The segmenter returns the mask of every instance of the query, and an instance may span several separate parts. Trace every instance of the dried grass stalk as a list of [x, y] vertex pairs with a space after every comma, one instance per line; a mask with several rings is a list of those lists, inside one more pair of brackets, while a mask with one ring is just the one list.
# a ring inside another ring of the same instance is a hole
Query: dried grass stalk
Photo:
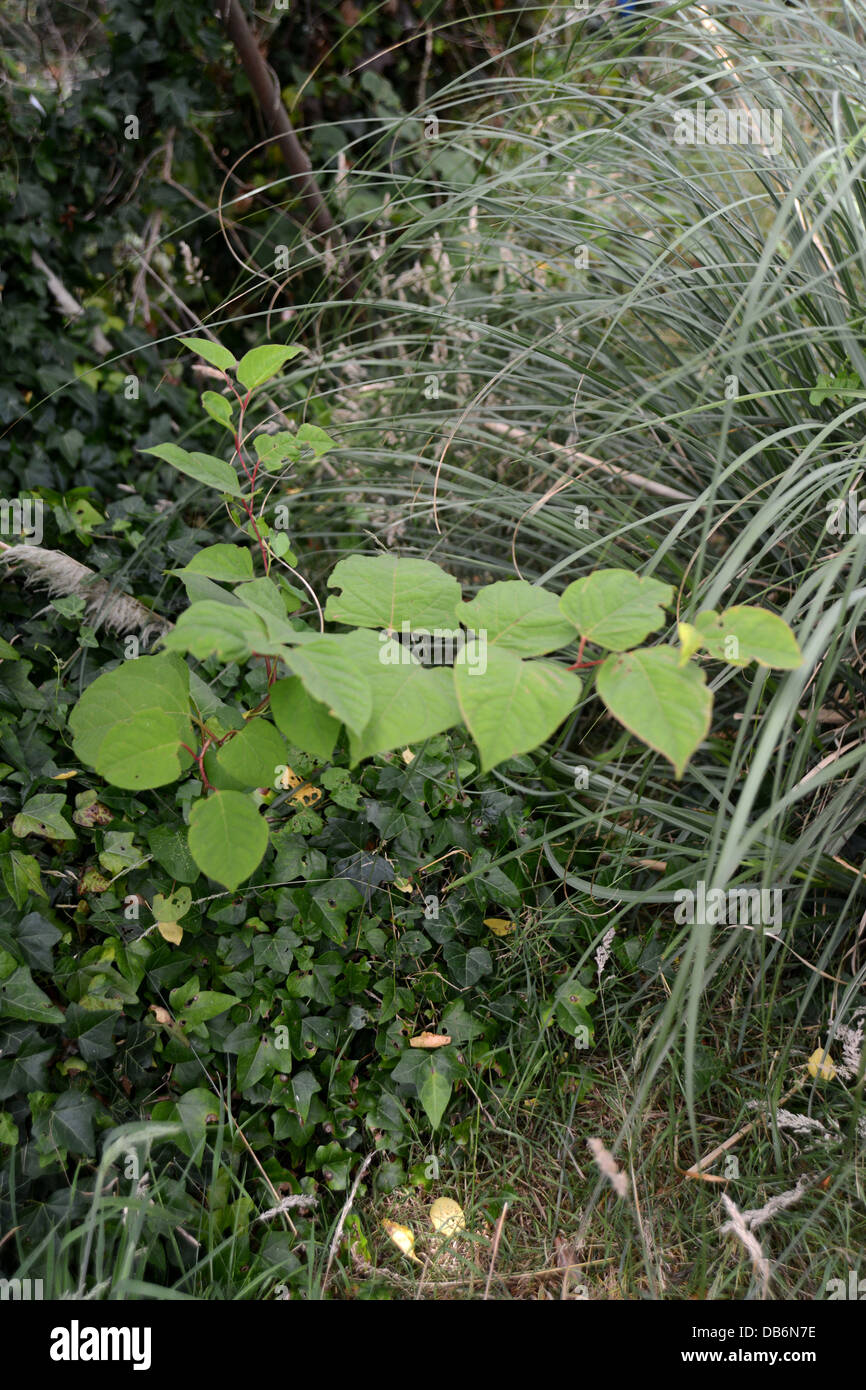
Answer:
[[135, 632], [140, 636], [142, 645], [146, 645], [151, 635], [160, 635], [170, 629], [172, 624], [129, 595], [115, 591], [107, 581], [98, 578], [90, 568], [62, 552], [29, 545], [3, 546], [0, 561], [8, 572], [21, 573], [26, 586], [48, 590], [49, 595], [77, 595], [86, 600], [86, 615], [95, 628], [103, 627], [106, 631], [122, 635]]

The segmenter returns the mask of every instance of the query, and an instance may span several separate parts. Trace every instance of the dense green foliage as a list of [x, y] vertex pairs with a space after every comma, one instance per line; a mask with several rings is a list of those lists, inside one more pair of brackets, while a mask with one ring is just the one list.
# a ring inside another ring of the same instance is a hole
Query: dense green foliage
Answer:
[[[14, 6], [3, 60], [5, 329], [0, 478], [5, 495], [41, 502], [42, 544], [7, 533], [0, 677], [0, 1221], [3, 1270], [101, 1297], [386, 1295], [415, 1273], [373, 1233], [423, 1194], [459, 1193], [477, 1228], [512, 1203], [512, 1269], [548, 1269], [563, 1230], [621, 1273], [592, 1296], [669, 1296], [674, 1267], [695, 1297], [754, 1295], [761, 1280], [745, 1253], [719, 1236], [718, 1190], [674, 1175], [741, 1129], [726, 1192], [745, 1209], [804, 1182], [797, 1203], [760, 1235], [773, 1264], [773, 1293], [815, 1296], [854, 1260], [863, 1232], [863, 683], [857, 628], [866, 605], [856, 491], [862, 472], [862, 301], [866, 286], [861, 3], [835, 16], [761, 1], [714, 15], [715, 30], [675, 3], [635, 27], [590, 27], [556, 6], [464, 15], [448, 5], [278, 12], [255, 23], [345, 247], [327, 252], [299, 229], [296, 196], [217, 18], [192, 3], [64, 14], [44, 52]], [[779, 144], [677, 145], [676, 120], [699, 97], [726, 112], [740, 91], [781, 115]], [[697, 886], [780, 894], [778, 921], [690, 923], [674, 906]], [[583, 1150], [595, 1134], [627, 1165], [641, 1203], [607, 1201]], [[357, 1176], [364, 1177], [334, 1268], [329, 1238]], [[485, 634], [431, 665], [424, 636]], [[60, 311], [51, 273], [84, 309]], [[834, 1066], [806, 1065], [825, 1046]]]

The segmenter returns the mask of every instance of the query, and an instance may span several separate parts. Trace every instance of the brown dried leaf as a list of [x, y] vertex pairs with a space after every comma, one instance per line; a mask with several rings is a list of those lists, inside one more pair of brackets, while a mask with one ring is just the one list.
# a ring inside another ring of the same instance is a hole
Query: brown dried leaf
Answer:
[[452, 1042], [451, 1036], [435, 1034], [426, 1031], [409, 1040], [410, 1047], [428, 1049], [432, 1049], [448, 1045]]

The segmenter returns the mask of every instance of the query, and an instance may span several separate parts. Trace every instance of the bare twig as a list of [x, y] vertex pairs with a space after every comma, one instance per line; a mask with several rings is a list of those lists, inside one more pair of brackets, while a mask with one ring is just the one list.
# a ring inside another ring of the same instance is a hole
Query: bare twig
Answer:
[[[546, 439], [538, 443], [538, 447], [604, 472], [630, 485], [650, 493], [676, 501], [695, 501], [691, 495], [592, 456], [566, 445]], [[481, 425], [488, 431], [520, 443], [532, 443], [532, 437], [528, 432], [499, 421], [485, 420]], [[531, 507], [532, 512], [536, 510], [548, 499], [548, 494]], [[554, 490], [558, 490], [565, 484], [561, 482]]]
[[507, 1213], [509, 1203], [505, 1201], [495, 1227], [492, 1242], [491, 1256], [482, 1300], [488, 1300], [489, 1292], [503, 1228]]

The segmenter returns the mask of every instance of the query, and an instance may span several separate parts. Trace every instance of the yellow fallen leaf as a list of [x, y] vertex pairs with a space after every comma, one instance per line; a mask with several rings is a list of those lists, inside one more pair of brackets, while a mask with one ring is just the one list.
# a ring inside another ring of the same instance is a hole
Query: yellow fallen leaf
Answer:
[[389, 1238], [406, 1257], [417, 1263], [421, 1263], [414, 1251], [415, 1240], [414, 1232], [408, 1227], [386, 1219], [382, 1221], [382, 1226]]
[[157, 921], [156, 924], [157, 929], [163, 938], [171, 944], [178, 945], [182, 942], [183, 928], [178, 922], [168, 921]]
[[432, 1203], [429, 1214], [431, 1222], [435, 1230], [443, 1236], [448, 1237], [456, 1235], [458, 1231], [466, 1229], [466, 1221], [464, 1212], [457, 1202], [450, 1198], [442, 1197]]
[[403, 750], [401, 756], [403, 761], [408, 765], [415, 759], [415, 755], [409, 747]]
[[303, 805], [308, 806], [315, 804], [322, 798], [323, 792], [301, 777], [289, 766], [285, 766], [279, 776], [279, 785], [285, 790], [291, 790], [293, 794], [291, 800]]
[[71, 770], [62, 772], [58, 774], [52, 775], [51, 780], [68, 780], [78, 775], [78, 769], [73, 769]]
[[828, 1052], [819, 1048], [812, 1054], [807, 1063], [808, 1072], [812, 1077], [830, 1081], [836, 1078], [836, 1068]]
[[321, 799], [323, 794], [321, 790], [308, 784], [301, 787], [293, 793], [291, 800], [306, 806], [314, 805]]
[[429, 1049], [433, 1049], [451, 1044], [452, 1039], [450, 1035], [440, 1035], [427, 1032], [426, 1031], [409, 1040], [409, 1047]]
[[515, 931], [515, 925], [510, 919], [496, 918], [486, 918], [483, 923], [495, 934], [500, 937], [506, 936]]

